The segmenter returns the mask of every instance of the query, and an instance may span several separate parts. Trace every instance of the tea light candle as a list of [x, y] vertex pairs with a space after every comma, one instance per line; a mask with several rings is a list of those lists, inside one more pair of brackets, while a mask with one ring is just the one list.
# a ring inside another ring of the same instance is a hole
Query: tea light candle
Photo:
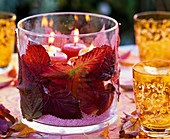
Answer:
[[78, 54], [80, 50], [85, 48], [87, 47], [83, 44], [79, 43], [68, 43], [70, 44], [66, 44], [62, 47], [61, 51], [67, 55], [68, 57], [68, 59], [72, 57], [78, 56]]
[[52, 65], [56, 63], [67, 63], [67, 55], [62, 52], [58, 51], [54, 52], [48, 52], [49, 56], [50, 56], [51, 64]]
[[48, 53], [50, 57], [51, 63], [51, 64], [60, 63], [66, 63], [67, 61], [67, 55], [62, 52], [61, 53], [61, 49], [57, 47], [50, 45], [44, 45], [44, 46]]
[[73, 32], [74, 36], [75, 34], [74, 39], [74, 43], [69, 43], [64, 45], [61, 50], [63, 52], [66, 54], [67, 54], [68, 58], [69, 60], [69, 58], [78, 56], [79, 51], [82, 49], [86, 48], [86, 46], [84, 44], [80, 43], [78, 43], [79, 39], [79, 35], [78, 37], [79, 33], [79, 31], [76, 27], [75, 30]]

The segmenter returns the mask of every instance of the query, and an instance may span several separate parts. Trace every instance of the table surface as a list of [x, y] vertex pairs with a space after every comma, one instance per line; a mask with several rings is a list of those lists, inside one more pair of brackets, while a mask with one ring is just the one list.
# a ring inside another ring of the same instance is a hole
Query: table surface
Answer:
[[[120, 101], [118, 103], [118, 118], [116, 122], [109, 127], [109, 135], [111, 139], [115, 138], [119, 138], [119, 132], [121, 124], [121, 118], [119, 117], [124, 117], [124, 116], [123, 112], [130, 113], [135, 110], [135, 104], [133, 103], [131, 103], [130, 99], [127, 98], [129, 97], [133, 97], [133, 92], [131, 91], [128, 92], [121, 89]], [[12, 112], [10, 113], [15, 117], [19, 118], [20, 117], [19, 108], [19, 103], [20, 99], [19, 98], [19, 94], [18, 90], [15, 87], [10, 86], [0, 89], [0, 103], [1, 103]], [[43, 133], [39, 133], [43, 136], [41, 136], [38, 134], [32, 134], [27, 138], [45, 138], [66, 139], [70, 138], [69, 139], [75, 138], [73, 139], [83, 139], [99, 137], [99, 136], [103, 130], [94, 133], [79, 135], [60, 136], [61, 135], [51, 135]], [[121, 66], [120, 83], [123, 84], [131, 84], [132, 82], [132, 67], [128, 66], [123, 66], [119, 65]], [[13, 54], [13, 56], [11, 64], [13, 66], [17, 69], [18, 65], [17, 54]], [[132, 48], [132, 46], [126, 46], [128, 47], [122, 46], [124, 47], [120, 47], [121, 52], [122, 51], [126, 51]], [[4, 77], [1, 77], [0, 75], [0, 82], [2, 82], [4, 81]], [[137, 48], [133, 46], [136, 49], [133, 49], [133, 52], [136, 53], [138, 52], [136, 50]]]

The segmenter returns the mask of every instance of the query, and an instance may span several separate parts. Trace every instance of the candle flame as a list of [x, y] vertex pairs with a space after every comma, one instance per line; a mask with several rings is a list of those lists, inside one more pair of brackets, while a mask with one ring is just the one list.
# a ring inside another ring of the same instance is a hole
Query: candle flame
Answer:
[[48, 21], [47, 17], [44, 16], [42, 19], [41, 24], [41, 28], [49, 26], [48, 25]]
[[86, 53], [90, 51], [94, 48], [96, 47], [92, 44], [90, 46], [80, 50], [78, 55], [80, 56], [85, 54]]
[[49, 24], [50, 28], [51, 26], [52, 28], [54, 23], [51, 17]]
[[76, 28], [75, 27], [74, 33], [75, 37], [74, 35], [74, 43], [77, 43], [79, 40], [79, 36], [78, 38], [79, 32], [80, 31]]
[[89, 47], [89, 50], [93, 50], [91, 49], [95, 48], [93, 44], [92, 43]]
[[74, 18], [77, 22], [78, 21], [78, 17], [75, 13]]
[[85, 18], [87, 22], [90, 21], [90, 18], [88, 14], [87, 15], [86, 13]]
[[51, 44], [53, 43], [55, 38], [53, 37], [55, 34], [56, 33], [52, 32], [51, 31], [50, 36], [48, 40], [48, 43]]

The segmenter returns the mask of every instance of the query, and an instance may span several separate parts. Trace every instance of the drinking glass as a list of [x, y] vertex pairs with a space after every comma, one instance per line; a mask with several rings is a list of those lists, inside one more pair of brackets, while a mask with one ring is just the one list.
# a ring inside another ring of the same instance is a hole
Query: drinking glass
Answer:
[[153, 60], [157, 59], [162, 60], [170, 60], [170, 54], [169, 56], [170, 50], [170, 12], [153, 11], [151, 12], [145, 12], [139, 13], [134, 15], [134, 23], [135, 35], [136, 43], [139, 49], [139, 56], [141, 61], [149, 60]]
[[141, 127], [142, 130], [150, 136], [155, 137], [162, 137], [169, 136], [170, 128], [170, 60], [152, 60], [150, 61], [145, 61], [138, 63], [133, 66], [133, 78], [134, 94], [136, 103], [136, 107], [139, 120]]
[[118, 25], [117, 21], [109, 17], [96, 14], [63, 12], [65, 13], [49, 13], [36, 15], [28, 17], [19, 21], [17, 33], [18, 39], [19, 69], [19, 75], [18, 79], [19, 83], [18, 87], [20, 94], [20, 99], [22, 122], [38, 131], [49, 133], [64, 134], [77, 134], [95, 131], [106, 127], [116, 121], [117, 117], [117, 94], [119, 94], [119, 78], [118, 55]]

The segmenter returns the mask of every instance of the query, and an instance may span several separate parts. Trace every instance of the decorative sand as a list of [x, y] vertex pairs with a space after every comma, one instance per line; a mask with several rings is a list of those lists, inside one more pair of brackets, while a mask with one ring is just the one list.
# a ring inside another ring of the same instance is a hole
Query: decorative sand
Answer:
[[86, 114], [83, 114], [83, 118], [81, 119], [61, 119], [51, 115], [44, 115], [39, 118], [40, 119], [38, 119], [34, 121], [40, 122], [46, 124], [54, 125], [59, 126], [82, 126], [95, 124], [100, 123], [104, 121], [106, 121], [112, 118], [112, 115], [113, 117], [115, 113], [111, 112], [113, 110], [108, 109], [107, 111], [99, 116], [92, 115], [90, 116]]

